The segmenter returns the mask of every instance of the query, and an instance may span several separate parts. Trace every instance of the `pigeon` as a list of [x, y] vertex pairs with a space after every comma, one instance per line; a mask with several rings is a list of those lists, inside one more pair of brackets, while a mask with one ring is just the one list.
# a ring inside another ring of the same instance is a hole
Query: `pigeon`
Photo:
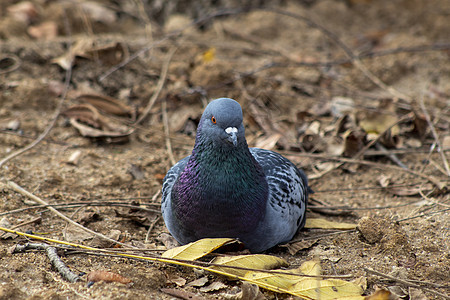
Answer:
[[260, 253], [279, 244], [288, 242], [305, 223], [305, 216], [308, 196], [311, 192], [306, 175], [290, 161], [278, 153], [258, 148], [249, 148], [245, 138], [242, 109], [238, 102], [229, 98], [220, 98], [210, 102], [203, 113], [198, 126], [194, 148], [191, 155], [182, 159], [169, 170], [163, 181], [161, 210], [166, 226], [173, 237], [182, 245], [204, 238], [234, 238], [242, 242], [253, 253]]

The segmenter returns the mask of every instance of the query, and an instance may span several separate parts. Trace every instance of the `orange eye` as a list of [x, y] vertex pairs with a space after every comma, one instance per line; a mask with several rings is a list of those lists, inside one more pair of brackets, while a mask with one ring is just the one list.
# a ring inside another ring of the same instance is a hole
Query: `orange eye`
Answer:
[[215, 122], [217, 122], [215, 117], [213, 115], [211, 118], [212, 123], [215, 124], [217, 123]]

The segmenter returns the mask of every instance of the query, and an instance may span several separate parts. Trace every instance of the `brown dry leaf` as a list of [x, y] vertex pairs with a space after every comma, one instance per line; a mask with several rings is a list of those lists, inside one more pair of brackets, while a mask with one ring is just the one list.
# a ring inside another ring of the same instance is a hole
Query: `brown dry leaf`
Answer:
[[430, 133], [430, 129], [427, 122], [425, 116], [422, 114], [414, 111], [413, 126], [412, 132], [416, 134], [419, 139], [423, 141], [429, 134]]
[[142, 226], [146, 226], [146, 227], [151, 225], [152, 221], [149, 219], [150, 215], [148, 212], [141, 210], [130, 209], [130, 212], [124, 213], [122, 213], [117, 210], [115, 210], [116, 217], [118, 217], [131, 220]]
[[132, 129], [127, 126], [123, 125], [119, 122], [117, 120], [102, 116], [94, 106], [89, 104], [79, 104], [71, 107], [62, 113], [62, 114], [70, 119], [70, 123], [79, 131], [82, 136], [98, 138], [110, 138], [109, 142], [124, 142], [128, 141], [128, 136], [132, 133]]
[[359, 129], [355, 129], [349, 130], [343, 134], [344, 140], [344, 147], [343, 156], [348, 157], [352, 157], [356, 154], [364, 147], [366, 140], [366, 132], [358, 128]]
[[108, 113], [120, 116], [129, 116], [133, 114], [133, 109], [129, 106], [124, 104], [120, 101], [116, 99], [112, 98], [108, 96], [96, 94], [83, 94], [74, 99], [83, 103], [87, 103], [100, 110]]
[[266, 299], [266, 298], [260, 290], [258, 286], [247, 282], [243, 282], [241, 286], [242, 292], [241, 298], [239, 299], [246, 300], [262, 300]]
[[227, 285], [219, 281], [215, 281], [209, 285], [201, 288], [200, 289], [201, 292], [210, 292], [220, 290], [228, 287]]
[[274, 149], [275, 146], [282, 136], [281, 134], [277, 133], [273, 133], [273, 134], [266, 136], [261, 137], [256, 140], [255, 146], [256, 148], [260, 148], [268, 150], [270, 150]]
[[[234, 266], [246, 268], [257, 269], [262, 269], [267, 270], [274, 269], [280, 267], [285, 267], [289, 265], [285, 260], [275, 256], [260, 254], [255, 254], [253, 255], [247, 255], [229, 256], [217, 257], [213, 259], [211, 263], [218, 264], [226, 266]], [[210, 269], [221, 271], [229, 274], [232, 276], [244, 276], [247, 272], [247, 270], [235, 269], [225, 267], [215, 266], [211, 266]]]
[[162, 257], [167, 258], [173, 258], [187, 260], [195, 260], [200, 258], [223, 246], [223, 245], [235, 242], [235, 240], [230, 238], [207, 238], [203, 239], [190, 243], [186, 245], [168, 250], [162, 254]]
[[78, 242], [87, 240], [91, 240], [94, 236], [94, 235], [84, 230], [77, 226], [70, 224], [68, 224], [66, 228], [65, 227], [62, 233], [63, 233], [64, 240], [70, 242]]
[[288, 249], [288, 250], [291, 255], [295, 255], [297, 253], [302, 250], [308, 249], [310, 248], [318, 242], [318, 240], [305, 240], [303, 241], [295, 242], [282, 245], [280, 245], [280, 247], [284, 247]]
[[427, 194], [431, 191], [432, 191], [434, 187], [431, 183], [426, 183], [428, 184], [423, 184], [419, 186], [407, 187], [393, 187], [388, 189], [389, 191], [395, 195], [400, 196], [409, 196], [420, 195], [420, 193]]
[[[104, 130], [97, 129], [83, 124], [79, 122], [75, 119], [71, 118], [70, 121], [71, 125], [75, 127], [80, 133], [82, 136], [99, 138], [106, 137], [112, 138], [117, 137], [121, 137], [126, 138], [131, 134], [131, 130], [127, 132], [119, 132]], [[124, 142], [128, 140], [127, 139], [125, 140], [120, 140], [120, 142]]]
[[28, 27], [27, 31], [30, 36], [36, 39], [49, 40], [54, 39], [58, 34], [58, 26], [55, 22], [51, 21], [47, 21], [35, 26], [32, 26]]
[[72, 47], [69, 48], [68, 52], [63, 55], [56, 58], [52, 59], [51, 63], [55, 63], [65, 70], [67, 70], [73, 66], [74, 65], [76, 56], [84, 56], [88, 50], [92, 48], [93, 44], [93, 40], [86, 38], [79, 38]]
[[87, 276], [87, 281], [90, 282], [97, 282], [101, 281], [108, 282], [116, 282], [126, 284], [133, 282], [131, 280], [123, 276], [113, 272], [97, 270], [98, 271], [91, 271]]
[[90, 59], [100, 60], [103, 64], [108, 65], [115, 65], [125, 60], [129, 57], [129, 51], [125, 44], [117, 42], [118, 43], [113, 43], [88, 49], [84, 53], [80, 53], [79, 57], [80, 56]]
[[164, 245], [166, 249], [172, 249], [178, 247], [180, 244], [176, 241], [174, 237], [167, 233], [163, 232], [164, 233], [159, 234], [157, 238], [156, 239]]
[[324, 219], [307, 218], [306, 221], [304, 228], [313, 228], [326, 229], [330, 229], [349, 230], [357, 228], [357, 224], [345, 223], [335, 222]]
[[181, 287], [185, 285], [187, 280], [177, 275], [171, 274], [167, 280], [167, 283], [171, 283], [175, 284], [179, 287]]
[[186, 286], [198, 287], [202, 287], [203, 286], [207, 283], [208, 283], [208, 278], [207, 276], [203, 276], [193, 281], [188, 283]]
[[101, 128], [103, 125], [103, 121], [101, 116], [97, 109], [93, 106], [89, 104], [81, 104], [72, 106], [63, 112], [62, 111], [62, 115], [71, 119], [76, 119], [88, 124], [96, 128]]
[[182, 132], [185, 128], [187, 123], [189, 119], [193, 120], [198, 118], [200, 109], [197, 107], [189, 105], [190, 106], [184, 106], [180, 108], [170, 112], [169, 122], [170, 126], [170, 130], [176, 132]]
[[162, 288], [161, 291], [167, 294], [181, 299], [198, 300], [204, 300], [207, 299], [199, 295], [183, 290], [172, 288]]

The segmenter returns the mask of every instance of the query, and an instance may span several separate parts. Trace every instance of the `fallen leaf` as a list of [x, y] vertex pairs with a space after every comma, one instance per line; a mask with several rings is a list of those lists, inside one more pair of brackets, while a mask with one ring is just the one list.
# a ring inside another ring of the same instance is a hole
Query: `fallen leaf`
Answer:
[[204, 300], [205, 298], [199, 295], [183, 290], [172, 288], [162, 288], [161, 291], [167, 294], [181, 299], [192, 300]]
[[52, 59], [51, 63], [55, 63], [65, 70], [67, 70], [73, 66], [74, 65], [76, 56], [84, 56], [87, 50], [93, 47], [93, 42], [91, 39], [83, 38], [79, 38], [74, 44], [71, 48], [70, 46], [69, 49], [65, 54], [56, 58]]
[[83, 94], [74, 99], [81, 102], [90, 104], [101, 111], [120, 116], [130, 116], [133, 111], [131, 107], [122, 103], [122, 102], [118, 100], [108, 96], [96, 94]]
[[327, 219], [321, 219], [307, 218], [306, 221], [304, 228], [309, 228], [329, 229], [333, 229], [348, 230], [355, 229], [357, 226], [357, 224], [345, 223], [336, 222], [325, 220]]
[[198, 287], [202, 287], [203, 286], [207, 283], [208, 283], [208, 278], [207, 276], [203, 276], [193, 281], [188, 283], [186, 286]]
[[[247, 255], [229, 256], [217, 257], [211, 261], [211, 263], [218, 264], [226, 266], [232, 266], [255, 269], [260, 269], [267, 270], [274, 269], [280, 267], [285, 267], [289, 265], [285, 260], [275, 256], [260, 254], [255, 254], [253, 255]], [[216, 266], [211, 266], [210, 269], [221, 271], [230, 274], [237, 276], [243, 276], [249, 271], [245, 270], [231, 268]]]
[[352, 157], [358, 153], [364, 146], [366, 141], [366, 132], [358, 128], [356, 129], [349, 130], [343, 134], [344, 142], [344, 147], [343, 156], [348, 157]]
[[161, 289], [161, 292], [165, 293], [168, 295], [176, 297], [181, 299], [190, 300], [203, 300], [207, 299], [201, 296], [184, 290], [174, 289]]
[[291, 255], [295, 255], [297, 253], [301, 250], [308, 249], [310, 248], [318, 242], [318, 240], [303, 240], [305, 241], [301, 241], [292, 243], [289, 243], [279, 246], [287, 248], [289, 252]]
[[87, 277], [87, 281], [90, 282], [97, 282], [101, 281], [108, 282], [117, 282], [125, 284], [127, 284], [133, 282], [129, 279], [123, 276], [113, 272], [97, 270], [98, 271], [93, 271], [88, 274]]
[[159, 234], [157, 238], [156, 239], [163, 244], [166, 248], [167, 249], [172, 249], [178, 247], [180, 245], [170, 234], [162, 232], [164, 233]]
[[423, 184], [418, 186], [402, 187], [393, 187], [389, 188], [388, 186], [388, 191], [395, 195], [400, 196], [411, 196], [420, 195], [420, 193], [425, 194], [427, 194], [434, 189], [434, 186], [430, 183], [426, 183], [428, 184]]
[[203, 292], [210, 292], [219, 290], [229, 287], [223, 283], [219, 281], [216, 281], [207, 286], [200, 288], [200, 291]]
[[171, 275], [167, 280], [168, 283], [173, 283], [180, 287], [184, 286], [186, 283], [186, 279], [183, 278], [177, 275]]
[[213, 46], [212, 48], [210, 48], [202, 54], [202, 62], [204, 63], [208, 63], [215, 59], [216, 54], [216, 50]]
[[241, 286], [242, 292], [241, 298], [239, 299], [246, 300], [262, 300], [266, 299], [266, 298], [260, 290], [258, 286], [247, 282], [243, 282]]
[[204, 256], [219, 248], [224, 245], [235, 241], [234, 239], [228, 238], [206, 238], [190, 243], [186, 245], [174, 248], [167, 251], [162, 254], [162, 257], [167, 258], [173, 258], [185, 260], [195, 260]]
[[289, 290], [297, 295], [309, 299], [319, 299], [323, 300], [332, 299], [365, 299], [361, 294], [365, 291], [360, 287], [353, 283], [338, 279], [332, 279], [322, 280], [315, 278], [305, 278], [296, 284]]
[[256, 149], [257, 148], [260, 148], [268, 150], [273, 150], [279, 140], [282, 136], [282, 135], [278, 133], [275, 133], [270, 135], [261, 137], [262, 138], [258, 138], [255, 144]]

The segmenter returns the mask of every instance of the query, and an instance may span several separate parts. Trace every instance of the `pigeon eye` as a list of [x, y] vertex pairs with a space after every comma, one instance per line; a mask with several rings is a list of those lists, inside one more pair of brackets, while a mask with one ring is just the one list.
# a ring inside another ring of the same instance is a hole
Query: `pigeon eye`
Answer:
[[217, 122], [215, 117], [213, 115], [211, 118], [212, 123], [215, 124], [217, 123], [215, 122]]

